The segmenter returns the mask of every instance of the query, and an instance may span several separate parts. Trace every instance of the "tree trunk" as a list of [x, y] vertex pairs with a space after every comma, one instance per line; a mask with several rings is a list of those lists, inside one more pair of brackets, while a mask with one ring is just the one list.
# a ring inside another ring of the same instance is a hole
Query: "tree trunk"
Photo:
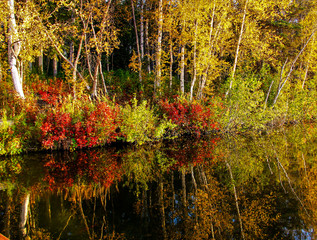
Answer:
[[137, 27], [135, 15], [134, 5], [133, 0], [131, 0], [132, 12], [134, 25], [135, 31], [136, 40], [137, 48], [138, 59], [139, 67], [139, 81], [142, 82], [142, 64], [140, 52], [139, 40]]
[[193, 97], [193, 93], [194, 87], [196, 80], [197, 75], [196, 62], [196, 58], [197, 52], [196, 54], [197, 48], [197, 40], [196, 42], [197, 32], [198, 20], [195, 21], [195, 25], [194, 42], [194, 48], [193, 65], [193, 78], [191, 83], [190, 94], [190, 101], [192, 101]]
[[17, 59], [20, 52], [21, 47], [21, 43], [17, 38], [17, 33], [15, 16], [14, 1], [15, 0], [8, 0], [9, 13], [9, 17], [8, 38], [8, 60], [11, 72], [12, 79], [14, 86], [15, 90], [22, 99], [24, 99], [25, 98], [23, 90], [22, 79], [20, 75], [18, 64], [18, 59]]
[[290, 77], [292, 73], [295, 68], [295, 65], [298, 59], [303, 52], [307, 46], [309, 42], [314, 35], [317, 30], [317, 28], [315, 29], [314, 29], [306, 42], [301, 50], [296, 56], [292, 63], [289, 71], [283, 82], [279, 85], [277, 93], [273, 103], [273, 105], [275, 105], [278, 98], [280, 94], [282, 89]]
[[2, 68], [2, 64], [0, 62], [0, 81], [1, 81], [3, 76], [2, 75], [2, 70], [3, 72]]
[[100, 61], [98, 59], [98, 64], [95, 68], [95, 72], [93, 80], [92, 91], [91, 95], [94, 97], [97, 97], [98, 95], [97, 91], [98, 85], [99, 73], [98, 75], [99, 71], [99, 65]]
[[108, 93], [105, 81], [104, 74], [103, 76], [102, 64], [100, 60], [99, 67], [99, 68], [102, 79], [103, 86], [104, 90], [104, 94], [107, 95]]
[[157, 42], [156, 61], [156, 81], [154, 87], [155, 92], [158, 89], [160, 92], [161, 78], [161, 64], [162, 46], [162, 38], [163, 20], [163, 9], [162, 0], [160, 0], [159, 3], [159, 7], [158, 12], [159, 10], [158, 28], [158, 38]]
[[186, 184], [186, 173], [184, 169], [181, 170], [181, 174], [182, 186], [183, 194], [182, 198], [183, 204], [186, 208], [187, 204], [187, 199]]
[[53, 76], [56, 77], [57, 76], [58, 68], [57, 70], [58, 60], [56, 54], [53, 58]]
[[145, 43], [146, 47], [147, 63], [147, 70], [150, 75], [151, 72], [151, 62], [150, 53], [149, 36], [149, 21], [150, 20], [146, 19], [145, 26]]
[[241, 27], [238, 41], [235, 55], [235, 59], [232, 72], [231, 77], [229, 88], [226, 93], [226, 98], [228, 94], [232, 87], [233, 82], [235, 75], [237, 63], [238, 60], [239, 50], [242, 38], [244, 29], [246, 15], [247, 9], [248, 0], [246, 0], [245, 4], [244, 9], [243, 17]]
[[[213, 46], [212, 39], [212, 35], [214, 28], [215, 10], [216, 4], [215, 0], [214, 0], [213, 7], [212, 17], [210, 22], [209, 39], [209, 48], [208, 57], [211, 58], [212, 54]], [[205, 87], [209, 70], [210, 66], [209, 63], [206, 68], [205, 73], [202, 77], [198, 91], [198, 97], [200, 100], [203, 96], [203, 91]], [[218, 27], [220, 27], [220, 23], [219, 22]]]
[[170, 85], [169, 83], [170, 90], [172, 90], [173, 74], [173, 46], [172, 37], [170, 37], [170, 62], [169, 75]]
[[74, 44], [72, 41], [70, 44], [69, 54], [69, 58], [70, 62], [74, 63]]
[[180, 88], [181, 94], [184, 94], [185, 92], [185, 88], [184, 84], [185, 80], [185, 47], [183, 44], [181, 47], [181, 55], [180, 72]]
[[39, 57], [38, 60], [38, 66], [40, 74], [43, 74], [44, 69], [43, 66], [43, 51], [42, 49]]
[[140, 45], [141, 55], [141, 59], [145, 58], [144, 57], [144, 0], [141, 0], [141, 5], [140, 22]]
[[73, 53], [70, 59], [70, 62], [72, 62], [74, 67], [73, 70], [73, 74], [72, 78], [73, 82], [73, 96], [75, 99], [76, 95], [76, 86], [77, 76], [76, 71], [77, 73], [77, 67], [81, 53], [81, 51], [83, 43], [85, 36], [84, 32], [83, 34], [78, 48], [76, 59], [71, 59], [72, 58], [74, 58], [74, 49], [73, 48]]

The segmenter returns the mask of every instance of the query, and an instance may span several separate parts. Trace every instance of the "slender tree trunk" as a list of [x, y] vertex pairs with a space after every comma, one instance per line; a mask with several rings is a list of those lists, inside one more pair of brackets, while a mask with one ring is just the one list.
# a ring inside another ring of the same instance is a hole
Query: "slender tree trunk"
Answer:
[[29, 193], [25, 195], [22, 201], [21, 211], [20, 216], [20, 222], [19, 226], [21, 234], [23, 238], [27, 236], [27, 230], [26, 225], [28, 216], [29, 202], [30, 198], [30, 194]]
[[197, 191], [197, 185], [194, 173], [194, 169], [192, 165], [191, 167], [191, 174], [193, 183], [195, 190], [196, 193]]
[[181, 45], [181, 54], [180, 71], [180, 88], [181, 94], [184, 94], [185, 92], [185, 45]]
[[139, 68], [139, 81], [142, 82], [142, 64], [140, 50], [139, 40], [137, 27], [135, 15], [134, 5], [133, 0], [131, 0], [132, 11], [134, 26], [136, 39], [137, 49], [138, 60]]
[[186, 173], [184, 169], [182, 169], [181, 172], [182, 186], [183, 194], [182, 198], [183, 204], [186, 208], [187, 205], [187, 199], [186, 195], [187, 197], [186, 186]]
[[107, 72], [111, 71], [110, 70], [110, 56], [107, 56], [107, 62], [106, 64]]
[[99, 76], [98, 72], [99, 74], [99, 69], [101, 61], [101, 56], [98, 56], [98, 58], [97, 63], [95, 67], [95, 71], [93, 80], [92, 95], [93, 97], [97, 97], [98, 96], [97, 92], [98, 84]]
[[309, 42], [314, 35], [317, 30], [317, 28], [315, 28], [312, 32], [308, 39], [301, 50], [297, 55], [293, 61], [292, 63], [289, 71], [283, 82], [284, 83], [281, 83], [278, 89], [276, 96], [274, 100], [273, 104], [274, 106], [280, 94], [282, 89], [290, 77], [295, 67], [295, 65], [298, 59], [303, 52], [307, 46]]
[[[303, 81], [302, 85], [302, 89], [304, 89], [305, 83], [307, 78], [309, 67], [311, 61], [311, 57], [313, 50], [313, 48], [311, 48], [311, 49], [308, 60], [306, 64], [305, 72]], [[313, 39], [312, 41], [314, 44], [315, 40], [315, 36], [313, 36]]]
[[[76, 97], [76, 86], [77, 76], [76, 71], [77, 73], [77, 67], [81, 53], [81, 51], [83, 43], [85, 37], [85, 33], [83, 33], [78, 49], [76, 58], [74, 62], [73, 63], [74, 68], [73, 69], [72, 82], [73, 80], [73, 96]], [[71, 59], [70, 60], [72, 63]]]
[[58, 72], [57, 67], [58, 63], [58, 59], [56, 55], [53, 57], [53, 76], [56, 77]]
[[248, 0], [246, 0], [244, 8], [243, 18], [242, 20], [240, 32], [238, 41], [235, 55], [235, 59], [232, 72], [231, 77], [229, 88], [226, 93], [226, 98], [229, 93], [230, 89], [231, 90], [235, 75], [237, 63], [238, 62], [239, 50], [243, 34], [244, 29], [245, 21], [247, 10], [247, 8]]
[[172, 90], [173, 78], [173, 45], [172, 38], [170, 35], [170, 60], [169, 75], [170, 85], [169, 83], [170, 90]]
[[[213, 10], [212, 17], [212, 18], [210, 22], [209, 39], [209, 51], [208, 55], [210, 59], [211, 56], [212, 48], [211, 40], [213, 31], [214, 18], [215, 14], [215, 0], [214, 2]], [[203, 92], [207, 79], [207, 77], [209, 69], [209, 65], [207, 65], [205, 72], [205, 73], [202, 78], [201, 81], [198, 94], [198, 98], [200, 99], [202, 98]]]
[[140, 22], [140, 45], [141, 55], [141, 59], [145, 58], [144, 57], [144, 0], [141, 0], [141, 5]]
[[3, 72], [2, 68], [2, 64], [0, 62], [0, 82], [2, 79], [3, 75], [2, 70]]
[[41, 51], [40, 55], [38, 59], [38, 65], [40, 74], [43, 74], [44, 70], [43, 65], [43, 49], [41, 49]]
[[147, 63], [147, 70], [150, 75], [151, 72], [151, 61], [149, 39], [149, 21], [150, 20], [146, 19], [145, 26], [145, 43], [146, 47]]
[[22, 82], [22, 78], [19, 71], [18, 63], [18, 59], [17, 59], [20, 52], [21, 47], [21, 43], [19, 39], [17, 39], [17, 35], [18, 33], [16, 27], [15, 11], [14, 4], [14, 0], [8, 0], [9, 13], [9, 17], [8, 38], [8, 60], [11, 72], [12, 79], [14, 86], [15, 90], [22, 99], [26, 98], [25, 97], [24, 95]]
[[196, 54], [197, 48], [197, 39], [196, 41], [197, 36], [197, 32], [198, 20], [195, 21], [195, 25], [194, 42], [194, 48], [193, 65], [193, 78], [191, 83], [190, 94], [190, 100], [191, 102], [193, 98], [193, 94], [194, 86], [196, 81], [197, 75], [196, 62], [196, 58], [197, 52]]
[[102, 64], [100, 60], [99, 66], [100, 72], [102, 79], [102, 80], [104, 91], [105, 96], [107, 94], [108, 94], [106, 85], [104, 77], [102, 68]]
[[70, 43], [69, 58], [70, 62], [74, 63], [74, 43], [72, 42]]
[[159, 0], [159, 5], [158, 12], [159, 10], [158, 28], [158, 38], [157, 42], [156, 61], [156, 82], [154, 88], [155, 91], [160, 89], [161, 81], [161, 64], [162, 46], [162, 39], [163, 21], [163, 7], [162, 0]]

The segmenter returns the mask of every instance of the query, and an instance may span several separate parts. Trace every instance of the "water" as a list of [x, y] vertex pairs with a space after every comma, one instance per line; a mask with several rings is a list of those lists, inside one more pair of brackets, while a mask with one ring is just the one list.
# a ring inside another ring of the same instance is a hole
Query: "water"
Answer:
[[[116, 146], [83, 151], [33, 154], [0, 159], [0, 233], [15, 239], [22, 239], [22, 229], [32, 239], [213, 239], [316, 239], [315, 231], [317, 211], [317, 128], [313, 125], [307, 124], [285, 128], [263, 135], [209, 137], [202, 139], [185, 139], [142, 146]], [[25, 226], [20, 216], [27, 218]], [[23, 209], [28, 209], [27, 214], [21, 214]]]

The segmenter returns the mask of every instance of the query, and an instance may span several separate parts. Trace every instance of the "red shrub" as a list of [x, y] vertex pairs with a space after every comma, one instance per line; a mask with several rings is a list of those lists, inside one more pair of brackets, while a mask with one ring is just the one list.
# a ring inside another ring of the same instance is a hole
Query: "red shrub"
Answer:
[[211, 109], [199, 102], [191, 102], [184, 100], [180, 100], [178, 99], [174, 102], [168, 102], [168, 100], [164, 100], [160, 101], [160, 106], [163, 113], [167, 115], [168, 118], [172, 120], [173, 123], [177, 125], [178, 131], [188, 133], [194, 133], [200, 135], [200, 133], [204, 132], [209, 130], [218, 129], [217, 124], [214, 119], [214, 114]]
[[58, 100], [63, 96], [70, 94], [70, 89], [62, 80], [58, 79], [54, 80], [50, 80], [50, 83], [38, 81], [32, 83], [31, 87], [34, 93], [38, 94], [39, 98], [46, 103], [55, 106], [58, 104]]
[[118, 135], [116, 131], [119, 125], [118, 116], [119, 108], [109, 106], [106, 102], [101, 102], [95, 106], [94, 110], [90, 111], [86, 108], [80, 111], [85, 111], [83, 115], [83, 119], [79, 120], [73, 119], [69, 113], [64, 113], [57, 111], [54, 113], [49, 113], [44, 120], [41, 127], [42, 146], [47, 149], [62, 149], [77, 148], [92, 147], [105, 144], [115, 140]]

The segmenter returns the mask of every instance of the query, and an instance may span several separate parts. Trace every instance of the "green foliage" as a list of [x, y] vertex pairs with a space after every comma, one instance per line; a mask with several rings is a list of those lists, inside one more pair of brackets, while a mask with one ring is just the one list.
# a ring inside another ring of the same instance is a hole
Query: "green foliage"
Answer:
[[259, 129], [264, 128], [264, 124], [271, 119], [271, 115], [268, 110], [263, 109], [263, 103], [265, 98], [263, 90], [261, 88], [262, 82], [252, 75], [245, 77], [237, 76], [233, 82], [232, 90], [226, 102], [227, 111], [222, 117], [221, 121], [222, 125], [226, 130], [233, 129], [243, 130], [252, 128], [255, 129]]
[[15, 135], [15, 133], [13, 127], [13, 122], [8, 120], [6, 114], [4, 110], [2, 121], [0, 121], [0, 155], [12, 155], [21, 153], [22, 149], [21, 142], [21, 138]]
[[127, 104], [122, 109], [122, 124], [120, 128], [122, 133], [126, 138], [126, 142], [134, 142], [140, 145], [148, 141], [152, 141], [156, 139], [162, 139], [167, 129], [174, 129], [174, 124], [170, 123], [172, 122], [165, 119], [163, 119], [160, 123], [158, 119], [155, 115], [154, 110], [148, 105], [146, 100], [143, 100], [138, 106], [138, 102], [136, 98], [134, 98], [131, 105]]
[[313, 89], [316, 89], [316, 85], [315, 85], [313, 80], [312, 80], [308, 82], [308, 86], [303, 89], [302, 84], [298, 83], [293, 85], [292, 89], [289, 90], [289, 94], [288, 99], [289, 99], [288, 110], [288, 118], [291, 120], [295, 121], [308, 120], [316, 118], [317, 114], [317, 102], [316, 104], [317, 92]]

